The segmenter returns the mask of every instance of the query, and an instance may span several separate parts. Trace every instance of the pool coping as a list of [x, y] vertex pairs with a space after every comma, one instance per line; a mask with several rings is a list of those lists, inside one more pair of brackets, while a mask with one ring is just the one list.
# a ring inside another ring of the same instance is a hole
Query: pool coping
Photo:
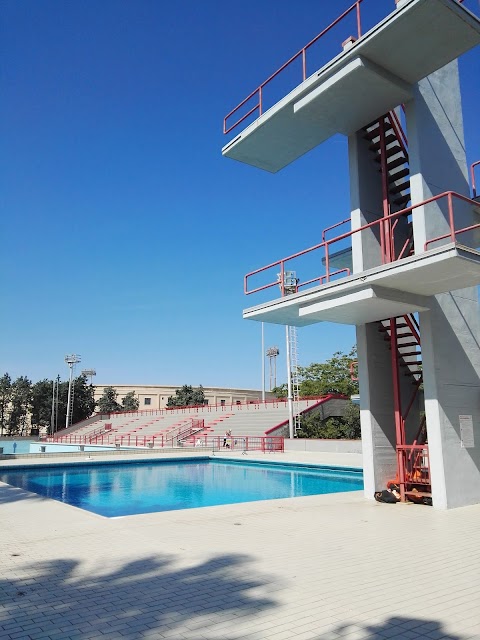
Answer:
[[13, 469], [17, 470], [42, 468], [61, 467], [75, 467], [80, 466], [84, 467], [110, 465], [147, 464], [164, 464], [170, 462], [222, 461], [234, 464], [243, 464], [243, 463], [284, 467], [296, 467], [327, 470], [331, 471], [361, 473], [363, 476], [363, 469], [360, 467], [352, 467], [348, 466], [307, 462], [303, 462], [268, 460], [264, 460], [256, 458], [236, 458], [212, 455], [199, 455], [195, 456], [176, 456], [156, 458], [140, 459], [136, 458], [130, 459], [125, 459], [119, 458], [111, 460], [98, 460], [92, 458], [81, 460], [47, 460], [44, 458], [40, 461], [31, 464], [22, 462], [5, 465], [0, 464], [0, 471]]

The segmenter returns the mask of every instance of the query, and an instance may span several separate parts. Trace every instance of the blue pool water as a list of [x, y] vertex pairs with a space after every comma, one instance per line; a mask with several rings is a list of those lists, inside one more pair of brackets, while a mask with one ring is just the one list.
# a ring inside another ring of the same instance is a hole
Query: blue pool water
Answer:
[[112, 517], [225, 504], [359, 490], [363, 488], [363, 478], [361, 470], [345, 468], [331, 468], [288, 464], [226, 461], [221, 459], [198, 458], [172, 461], [121, 463], [88, 463], [36, 468], [26, 466], [12, 470], [0, 470], [0, 481], [107, 517]]

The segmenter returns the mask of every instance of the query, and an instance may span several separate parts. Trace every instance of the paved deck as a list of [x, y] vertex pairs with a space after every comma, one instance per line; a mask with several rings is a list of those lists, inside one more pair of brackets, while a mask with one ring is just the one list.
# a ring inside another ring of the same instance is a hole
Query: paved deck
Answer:
[[[1, 517], [0, 522], [0, 639], [135, 639], [308, 640], [416, 638], [463, 640], [480, 637], [480, 505], [445, 512], [415, 505], [382, 505], [364, 499], [361, 492], [287, 499], [108, 519], [0, 484]], [[357, 466], [359, 457], [335, 454], [274, 454], [274, 459], [315, 460]]]

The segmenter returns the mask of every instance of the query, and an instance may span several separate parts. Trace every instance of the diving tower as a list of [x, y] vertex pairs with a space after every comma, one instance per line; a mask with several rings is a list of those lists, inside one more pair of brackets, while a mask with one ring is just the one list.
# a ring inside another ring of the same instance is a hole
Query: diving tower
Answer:
[[[480, 502], [480, 318], [477, 287], [480, 283], [480, 207], [474, 181], [475, 162], [471, 167], [473, 191], [471, 195], [465, 149], [458, 65], [458, 57], [480, 44], [480, 18], [461, 0], [405, 0], [391, 1], [390, 13], [370, 30], [362, 34], [362, 9], [370, 0], [357, 0], [335, 21], [230, 112], [224, 120], [224, 132], [233, 136], [222, 150], [224, 156], [275, 173], [337, 133], [348, 137], [350, 185], [350, 217], [327, 229], [317, 244], [250, 272], [245, 277], [245, 293], [262, 295], [262, 302], [246, 309], [243, 318], [298, 327], [325, 321], [356, 325], [365, 488], [368, 499], [393, 478], [400, 486], [402, 499], [433, 501], [435, 508], [447, 508]], [[349, 17], [356, 17], [356, 33], [346, 33], [337, 55], [315, 73], [307, 74], [307, 49], [329, 30]], [[299, 85], [267, 110], [264, 105], [265, 86], [295, 59], [303, 63]], [[285, 274], [292, 269], [303, 275], [294, 292], [282, 289]]]

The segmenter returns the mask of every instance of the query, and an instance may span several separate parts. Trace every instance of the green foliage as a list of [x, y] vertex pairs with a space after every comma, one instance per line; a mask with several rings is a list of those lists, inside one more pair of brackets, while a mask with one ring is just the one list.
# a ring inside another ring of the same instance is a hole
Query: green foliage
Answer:
[[272, 389], [272, 392], [275, 394], [276, 398], [284, 398], [288, 397], [288, 391], [287, 384], [285, 383], [281, 385]]
[[[12, 383], [10, 376], [6, 373], [0, 379], [0, 431], [2, 435], [5, 429], [9, 435], [26, 435], [29, 421], [33, 427], [50, 427], [52, 415], [52, 403], [54, 399], [54, 421], [59, 430], [65, 427], [69, 382], [60, 382], [58, 386], [58, 406], [57, 401], [57, 389], [53, 392], [54, 380], [44, 379], [33, 384], [25, 377], [21, 377]], [[95, 408], [94, 387], [88, 384], [86, 376], [82, 375], [73, 380], [73, 401], [72, 424], [91, 416]]]
[[167, 407], [199, 406], [204, 405], [205, 403], [204, 389], [201, 384], [197, 389], [189, 385], [183, 385], [181, 388], [176, 390], [175, 395], [168, 398]]
[[7, 422], [8, 410], [10, 404], [12, 393], [12, 383], [11, 378], [7, 372], [0, 379], [0, 435], [3, 435], [8, 426]]
[[40, 427], [49, 427], [51, 423], [52, 411], [52, 403], [53, 381], [45, 379], [33, 384], [32, 389], [31, 416], [31, 422], [33, 426]]
[[345, 395], [349, 397], [358, 393], [358, 382], [351, 380], [350, 368], [351, 362], [357, 359], [356, 349], [354, 346], [348, 354], [340, 352], [335, 352], [332, 357], [324, 363], [313, 363], [307, 367], [299, 367], [300, 391], [301, 396], [308, 396], [325, 395], [331, 393], [337, 393]]
[[102, 413], [106, 413], [117, 412], [122, 411], [122, 407], [117, 401], [117, 397], [118, 395], [114, 387], [108, 386], [110, 387], [105, 387], [103, 394], [97, 403], [98, 411]]
[[9, 435], [26, 435], [27, 431], [27, 419], [32, 399], [32, 383], [27, 377], [21, 376], [14, 381], [12, 385], [11, 406], [8, 422], [8, 431]]
[[[351, 381], [350, 367], [351, 363], [357, 359], [356, 349], [354, 346], [350, 352], [346, 354], [339, 352], [334, 353], [332, 357], [324, 363], [313, 363], [306, 367], [298, 367], [299, 379], [299, 391], [300, 397], [321, 396], [331, 393], [335, 393], [342, 394], [349, 397], [358, 393], [358, 381]], [[284, 384], [272, 390], [278, 398], [287, 397], [287, 385]]]
[[297, 432], [297, 436], [301, 438], [342, 439], [358, 439], [361, 437], [360, 422], [360, 411], [358, 406], [351, 402], [348, 405], [343, 418], [337, 417], [332, 417], [322, 420], [320, 413], [313, 411], [301, 416], [301, 421], [300, 428]]
[[[74, 398], [72, 418], [72, 424], [74, 424], [89, 417], [94, 413], [95, 409], [94, 389], [93, 385], [89, 384], [86, 375], [81, 375], [74, 380]], [[67, 394], [68, 392], [68, 385], [67, 387]]]
[[135, 392], [131, 391], [125, 395], [122, 401], [122, 411], [137, 411], [139, 408], [139, 400], [135, 396]]

